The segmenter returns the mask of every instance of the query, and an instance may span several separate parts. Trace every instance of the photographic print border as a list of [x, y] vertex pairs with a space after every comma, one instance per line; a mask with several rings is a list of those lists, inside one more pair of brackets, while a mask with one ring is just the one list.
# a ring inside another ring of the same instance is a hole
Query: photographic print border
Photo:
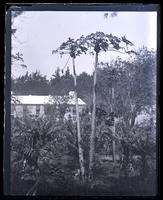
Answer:
[[[11, 111], [10, 107], [11, 103], [11, 49], [11, 10], [38, 11], [108, 11], [156, 11], [158, 15], [157, 20], [157, 173], [158, 173], [157, 177], [158, 181], [157, 180], [158, 195], [160, 190], [159, 186], [160, 162], [160, 126], [159, 122], [160, 116], [159, 102], [160, 96], [160, 89], [159, 82], [160, 84], [160, 79], [158, 75], [160, 72], [160, 54], [161, 56], [160, 47], [160, 9], [159, 5], [153, 4], [146, 5], [138, 4], [99, 4], [90, 5], [86, 4], [62, 4], [58, 5], [54, 4], [27, 4], [29, 5], [14, 4], [14, 7], [11, 3], [6, 10], [7, 13], [5, 18], [6, 22], [5, 47], [6, 51], [5, 52], [5, 124], [4, 147], [4, 184], [5, 196], [9, 196], [11, 199], [10, 192], [10, 162], [10, 138], [11, 124], [10, 115]], [[107, 198], [123, 198], [116, 196], [107, 196]], [[42, 196], [44, 197], [39, 197], [39, 199], [51, 198], [53, 197], [46, 197]], [[139, 198], [134, 196], [129, 197], [125, 196], [125, 198]], [[78, 198], [74, 196], [69, 198]], [[23, 197], [26, 198], [34, 198], [32, 197]], [[148, 198], [146, 196], [140, 198]], [[63, 195], [62, 198], [66, 198]], [[20, 198], [19, 196], [15, 198]], [[60, 196], [56, 198], [61, 198]], [[81, 198], [83, 197], [78, 197]], [[155, 197], [150, 197], [153, 198]]]

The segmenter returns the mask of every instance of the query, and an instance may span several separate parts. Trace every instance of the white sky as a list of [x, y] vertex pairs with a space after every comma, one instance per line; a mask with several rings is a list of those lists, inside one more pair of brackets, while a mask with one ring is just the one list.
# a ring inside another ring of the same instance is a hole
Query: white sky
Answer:
[[[111, 18], [104, 19], [104, 11], [93, 12], [91, 11], [87, 12], [71, 11], [27, 11], [15, 19], [13, 27], [17, 28], [17, 31], [12, 41], [12, 52], [19, 52], [23, 54], [24, 63], [29, 68], [23, 69], [15, 62], [12, 68], [12, 74], [16, 77], [25, 74], [27, 71], [32, 72], [39, 71], [48, 78], [53, 74], [57, 67], [63, 68], [68, 59], [68, 55], [64, 55], [61, 59], [59, 54], [52, 55], [52, 50], [60, 46], [60, 44], [68, 39], [69, 36], [76, 39], [82, 35], [85, 36], [93, 32], [100, 31], [120, 37], [125, 35], [127, 39], [134, 43], [136, 49], [143, 46], [147, 46], [150, 50], [152, 48], [156, 51], [157, 37], [157, 12], [118, 12], [118, 16]], [[88, 73], [92, 73], [93, 67], [94, 57], [89, 55], [83, 55], [76, 59], [76, 70], [78, 74], [84, 71]], [[122, 56], [121, 54], [113, 52], [108, 52], [99, 54], [99, 61], [108, 62], [113, 58], [118, 56]], [[68, 65], [71, 71], [72, 65], [71, 60], [70, 59]], [[123, 55], [123, 59], [128, 57]]]

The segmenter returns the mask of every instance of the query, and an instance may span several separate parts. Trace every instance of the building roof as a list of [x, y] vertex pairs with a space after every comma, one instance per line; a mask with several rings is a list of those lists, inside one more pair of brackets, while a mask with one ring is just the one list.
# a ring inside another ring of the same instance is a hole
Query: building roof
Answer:
[[[39, 105], [48, 104], [52, 104], [56, 103], [54, 104], [66, 103], [70, 105], [75, 105], [75, 100], [74, 93], [71, 91], [69, 94], [69, 96], [63, 96], [65, 97], [59, 96], [47, 96], [31, 95], [12, 95], [11, 103], [16, 104], [22, 104]], [[78, 99], [78, 104], [81, 105], [86, 105], [86, 103], [82, 100], [79, 98]]]

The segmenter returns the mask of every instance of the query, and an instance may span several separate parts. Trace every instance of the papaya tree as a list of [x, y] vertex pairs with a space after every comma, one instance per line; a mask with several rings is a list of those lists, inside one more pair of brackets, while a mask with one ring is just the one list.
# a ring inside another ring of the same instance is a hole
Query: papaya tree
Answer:
[[78, 145], [79, 161], [81, 177], [83, 182], [84, 182], [85, 178], [85, 173], [84, 160], [83, 151], [81, 143], [81, 132], [80, 127], [79, 110], [78, 102], [77, 89], [77, 79], [75, 65], [75, 61], [76, 57], [81, 55], [82, 53], [86, 53], [87, 49], [84, 36], [81, 36], [79, 39], [75, 40], [69, 37], [67, 41], [62, 43], [58, 49], [52, 51], [52, 55], [54, 53], [59, 53], [62, 57], [62, 55], [67, 54], [71, 57], [72, 61], [73, 71], [74, 78], [74, 82], [75, 94], [74, 92], [75, 99], [76, 111], [77, 127]]
[[[99, 53], [103, 51], [105, 52], [108, 51], [114, 51], [122, 53], [126, 53], [130, 54], [135, 52], [133, 51], [128, 49], [129, 46], [133, 46], [133, 43], [132, 43], [128, 40], [124, 36], [120, 38], [111, 34], [106, 34], [102, 32], [95, 32], [97, 33], [93, 33], [87, 36], [86, 37], [87, 44], [89, 49], [90, 49], [90, 53], [94, 55], [95, 53], [95, 63], [93, 87], [93, 103], [92, 118], [91, 127], [90, 146], [89, 165], [89, 174], [90, 180], [92, 177], [92, 173], [94, 157], [95, 147], [95, 133], [96, 127], [95, 123], [96, 119], [96, 85], [97, 75], [98, 59]], [[115, 129], [116, 128], [113, 128], [113, 132]]]

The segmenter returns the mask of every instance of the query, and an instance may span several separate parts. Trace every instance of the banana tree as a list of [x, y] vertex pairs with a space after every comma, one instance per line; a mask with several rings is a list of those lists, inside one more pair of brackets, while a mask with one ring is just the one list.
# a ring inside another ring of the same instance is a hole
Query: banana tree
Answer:
[[135, 52], [131, 50], [128, 50], [128, 46], [133, 46], [133, 43], [132, 43], [128, 40], [124, 36], [120, 38], [112, 35], [113, 34], [106, 34], [102, 32], [97, 32], [91, 34], [86, 37], [87, 44], [91, 54], [93, 55], [95, 54], [94, 76], [93, 89], [93, 104], [92, 117], [91, 128], [90, 145], [89, 164], [89, 176], [90, 180], [93, 176], [92, 177], [94, 159], [95, 145], [96, 123], [95, 125], [96, 119], [96, 83], [97, 75], [98, 59], [99, 53], [102, 51], [106, 52], [107, 51], [114, 51], [122, 53], [126, 53], [130, 54]]
[[60, 53], [61, 57], [63, 54], [67, 54], [71, 57], [72, 61], [73, 70], [74, 80], [74, 86], [75, 90], [74, 94], [75, 100], [76, 110], [77, 128], [78, 147], [79, 161], [81, 176], [83, 183], [85, 180], [85, 173], [84, 160], [83, 151], [81, 143], [82, 143], [81, 133], [80, 126], [79, 109], [78, 103], [77, 88], [77, 79], [75, 67], [75, 61], [76, 57], [81, 55], [82, 53], [86, 53], [87, 49], [84, 36], [81, 36], [79, 39], [75, 40], [69, 37], [67, 41], [62, 43], [60, 47], [57, 49], [52, 51], [52, 55], [54, 53]]

